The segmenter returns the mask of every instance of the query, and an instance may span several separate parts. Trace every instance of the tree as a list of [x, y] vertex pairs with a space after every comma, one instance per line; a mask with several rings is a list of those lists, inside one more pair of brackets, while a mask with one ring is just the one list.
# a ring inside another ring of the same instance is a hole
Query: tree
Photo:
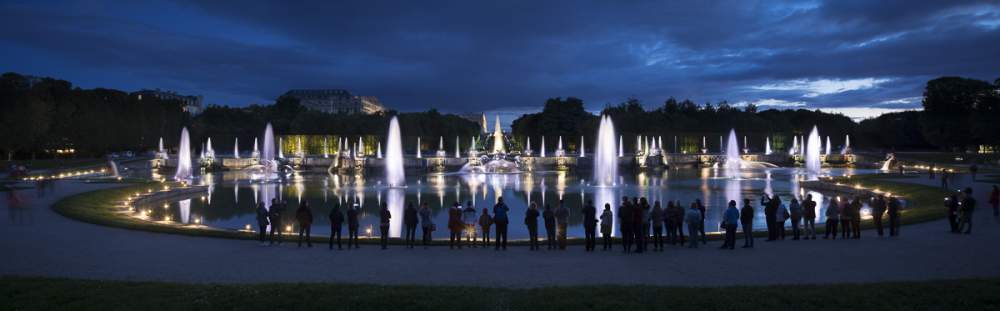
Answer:
[[[925, 89], [923, 102], [924, 112], [922, 121], [924, 136], [934, 145], [947, 148], [967, 148], [977, 139], [973, 134], [973, 124], [977, 124], [972, 116], [983, 113], [990, 114], [989, 104], [996, 95], [993, 86], [985, 81], [956, 77], [941, 77], [928, 82]], [[987, 122], [992, 116], [985, 116], [988, 120], [978, 119]]]

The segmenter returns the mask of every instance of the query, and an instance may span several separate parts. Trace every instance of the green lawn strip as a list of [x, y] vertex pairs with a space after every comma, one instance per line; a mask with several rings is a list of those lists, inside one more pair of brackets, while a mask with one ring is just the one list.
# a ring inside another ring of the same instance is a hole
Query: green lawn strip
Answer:
[[358, 310], [635, 310], [643, 309], [752, 310], [984, 310], [1000, 306], [1000, 279], [978, 279], [858, 284], [700, 287], [624, 286], [611, 285], [598, 286], [549, 287], [532, 289], [515, 289], [448, 286], [398, 286], [310, 283], [232, 284], [196, 284], [11, 277], [0, 277], [0, 309], [11, 310], [259, 310], [343, 309]]
[[[910, 183], [891, 181], [886, 179], [899, 178], [899, 174], [868, 174], [864, 175], [854, 175], [850, 177], [835, 177], [832, 182], [837, 182], [848, 185], [859, 185], [866, 188], [875, 189], [891, 193], [895, 196], [900, 196], [907, 201], [907, 208], [902, 211], [900, 222], [904, 225], [925, 222], [944, 218], [943, 199], [952, 192], [935, 187]], [[862, 221], [862, 228], [866, 229], [875, 227], [872, 220]], [[888, 225], [888, 219], [884, 218], [885, 225]]]
[[9, 168], [12, 163], [19, 166], [23, 165], [32, 170], [59, 170], [72, 168], [87, 167], [100, 165], [108, 163], [106, 159], [98, 158], [90, 158], [88, 159], [55, 159], [33, 160], [5, 161], [0, 161], [0, 170], [5, 171]]
[[[225, 230], [202, 227], [171, 225], [129, 217], [120, 213], [116, 203], [133, 193], [161, 187], [161, 183], [149, 182], [139, 182], [125, 187], [94, 191], [65, 198], [52, 205], [55, 211], [67, 217], [91, 223], [135, 230], [141, 230], [164, 233], [237, 239], [253, 239], [257, 236], [251, 233], [232, 230]], [[901, 217], [902, 224], [911, 224], [943, 218], [944, 213], [938, 208], [947, 192], [935, 187], [884, 180], [899, 175], [885, 174], [883, 175], [856, 175], [849, 178], [839, 178], [834, 181], [853, 185], [858, 184], [871, 188], [877, 188], [905, 197], [909, 203], [909, 207], [903, 213]], [[314, 236], [311, 240], [315, 243], [326, 243], [329, 239], [324, 236]], [[361, 244], [378, 244], [379, 238], [369, 239], [361, 238]], [[864, 220], [861, 227], [867, 229], [874, 228], [874, 223], [870, 220]], [[583, 238], [570, 238], [568, 243], [575, 245], [583, 244]], [[527, 245], [527, 240], [510, 240], [511, 245]], [[283, 235], [285, 241], [295, 241], [296, 235], [287, 233]], [[392, 238], [389, 243], [397, 245], [405, 244], [402, 239]], [[721, 234], [709, 234], [709, 238], [715, 240], [723, 238]], [[439, 239], [432, 242], [437, 245], [446, 245], [448, 241]], [[817, 224], [817, 230], [821, 235], [825, 230], [825, 226]], [[766, 232], [756, 232], [754, 236], [766, 236]], [[884, 224], [888, 225], [887, 217]]]

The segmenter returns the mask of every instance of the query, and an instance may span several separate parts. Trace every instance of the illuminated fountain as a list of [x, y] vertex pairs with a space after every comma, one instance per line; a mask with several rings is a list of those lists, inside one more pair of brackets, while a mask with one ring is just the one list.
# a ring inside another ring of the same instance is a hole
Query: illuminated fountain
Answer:
[[617, 160], [615, 138], [615, 132], [613, 123], [609, 116], [602, 116], [597, 137], [597, 143], [594, 155], [594, 162], [593, 166], [594, 180], [595, 185], [600, 186], [614, 186], [616, 183], [618, 165]]
[[845, 155], [851, 152], [850, 145], [850, 139], [849, 135], [845, 135], [845, 144], [841, 152], [842, 155]]
[[765, 145], [765, 155], [769, 155], [772, 153], [770, 141], [770, 137], [769, 136], [766, 138]]
[[190, 147], [190, 138], [189, 133], [186, 127], [184, 127], [181, 132], [180, 143], [178, 147], [178, 156], [177, 169], [174, 178], [178, 181], [189, 181], [193, 178], [192, 171], [192, 163]]
[[742, 167], [743, 166], [736, 135], [734, 129], [731, 129], [726, 146], [726, 155], [724, 167], [725, 169], [726, 177], [731, 178], [738, 178]]
[[239, 151], [238, 138], [235, 138], [234, 141], [234, 148], [233, 155], [234, 159], [239, 159]]
[[820, 162], [821, 142], [817, 128], [815, 125], [809, 134], [808, 139], [805, 143], [805, 148], [806, 148], [804, 156], [805, 165], [807, 173], [812, 175], [820, 173], [821, 164]]
[[387, 145], [385, 161], [385, 175], [386, 185], [390, 187], [405, 187], [405, 175], [403, 163], [402, 141], [401, 140], [398, 119], [394, 116], [391, 120], [389, 125]]
[[830, 136], [826, 136], [826, 139], [825, 150], [824, 154], [828, 156], [831, 154], [831, 143]]

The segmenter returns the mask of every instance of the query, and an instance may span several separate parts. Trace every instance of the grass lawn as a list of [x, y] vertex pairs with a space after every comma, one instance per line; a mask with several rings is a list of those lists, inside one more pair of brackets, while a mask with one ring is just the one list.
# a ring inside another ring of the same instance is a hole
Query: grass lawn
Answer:
[[0, 161], [0, 172], [6, 172], [9, 168], [11, 164], [23, 165], [32, 170], [66, 169], [69, 168], [82, 167], [106, 164], [108, 160], [100, 158], [84, 158], [80, 159], [55, 159], [33, 160]]
[[[850, 177], [837, 177], [832, 181], [850, 185], [860, 185], [866, 188], [876, 188], [900, 196], [907, 201], [908, 205], [902, 212], [900, 218], [903, 225], [939, 219], [944, 217], [943, 199], [951, 193], [936, 187], [907, 183], [890, 181], [886, 179], [898, 179], [901, 175], [889, 173], [890, 174], [876, 174], [854, 175]], [[873, 224], [870, 220], [861, 224], [863, 229], [872, 228]]]
[[503, 289], [468, 287], [358, 285], [352, 284], [293, 284], [285, 283], [238, 285], [107, 281], [8, 277], [1, 277], [0, 285], [0, 309], [7, 310], [298, 310], [307, 309], [384, 310], [670, 310], [682, 309], [703, 310], [977, 310], [997, 309], [1000, 304], [1000, 279], [982, 279], [862, 284], [815, 285], [789, 285], [746, 287], [708, 287], [700, 288], [637, 286], [588, 286], [527, 289]]

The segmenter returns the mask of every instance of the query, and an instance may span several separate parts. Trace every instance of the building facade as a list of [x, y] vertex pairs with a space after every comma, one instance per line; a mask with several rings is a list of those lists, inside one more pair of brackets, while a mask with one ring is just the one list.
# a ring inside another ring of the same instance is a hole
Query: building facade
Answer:
[[349, 91], [341, 89], [300, 89], [288, 91], [283, 95], [298, 99], [301, 105], [309, 109], [330, 113], [367, 114], [374, 114], [384, 111], [385, 109], [381, 102], [374, 96], [354, 96]]
[[199, 95], [198, 96], [188, 95], [182, 95], [172, 91], [165, 91], [158, 89], [152, 90], [148, 89], [144, 89], [131, 94], [137, 97], [140, 101], [144, 98], [156, 98], [162, 100], [176, 100], [182, 102], [182, 110], [193, 115], [199, 114], [203, 108], [203, 97]]

